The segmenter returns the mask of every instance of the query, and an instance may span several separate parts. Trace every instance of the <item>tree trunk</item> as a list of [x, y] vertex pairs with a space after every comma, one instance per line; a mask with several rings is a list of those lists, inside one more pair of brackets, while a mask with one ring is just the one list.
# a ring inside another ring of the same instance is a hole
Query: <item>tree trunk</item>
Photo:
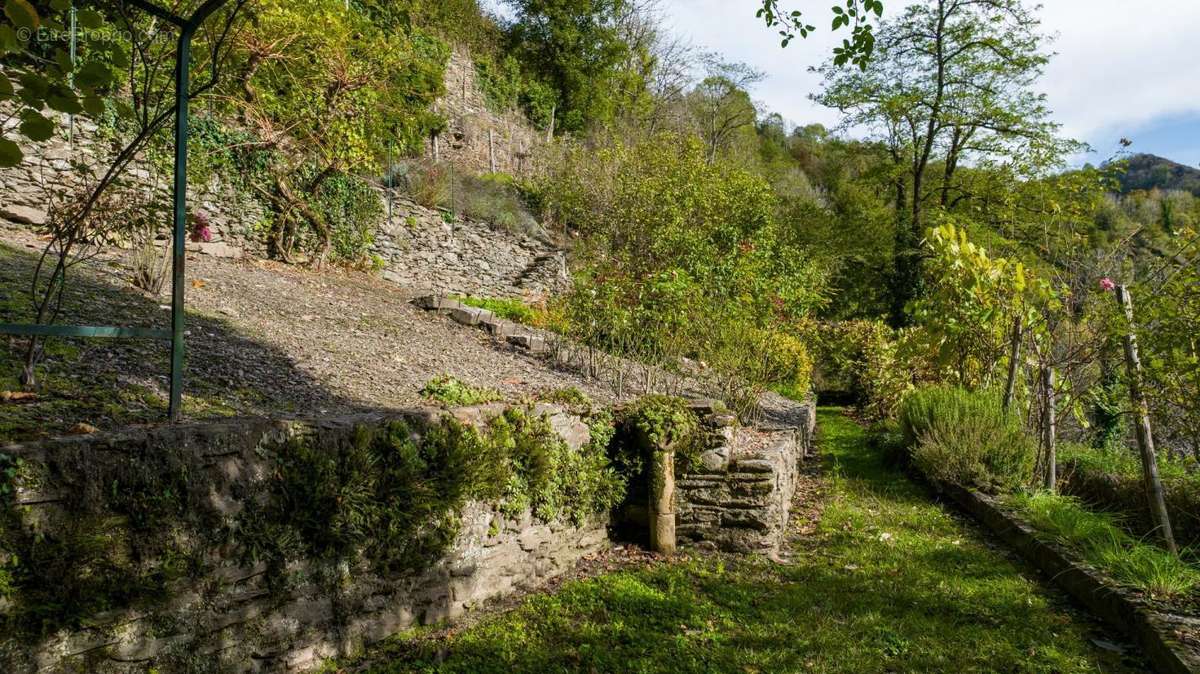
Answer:
[[1015, 394], [1015, 389], [1019, 368], [1022, 327], [1021, 319], [1018, 315], [1014, 320], [1012, 332], [1010, 351], [1010, 359], [1003, 402], [1003, 408], [1006, 412], [1010, 410]]
[[1122, 284], [1116, 288], [1116, 296], [1128, 322], [1127, 331], [1124, 337], [1124, 348], [1131, 400], [1137, 420], [1136, 433], [1143, 469], [1144, 488], [1158, 532], [1167, 548], [1173, 555], [1178, 553], [1165, 502], [1164, 492], [1158, 470], [1147, 401], [1143, 387], [1141, 366], [1136, 337], [1132, 296], [1127, 287]]

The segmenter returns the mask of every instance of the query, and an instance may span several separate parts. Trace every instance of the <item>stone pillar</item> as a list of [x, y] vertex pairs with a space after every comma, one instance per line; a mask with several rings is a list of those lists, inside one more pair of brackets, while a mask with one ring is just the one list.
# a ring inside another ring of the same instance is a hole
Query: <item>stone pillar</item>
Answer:
[[650, 546], [653, 551], [664, 554], [673, 554], [676, 550], [675, 519], [675, 480], [674, 471], [675, 451], [656, 449], [652, 453], [649, 475], [650, 479], [650, 501], [649, 505], [650, 525]]

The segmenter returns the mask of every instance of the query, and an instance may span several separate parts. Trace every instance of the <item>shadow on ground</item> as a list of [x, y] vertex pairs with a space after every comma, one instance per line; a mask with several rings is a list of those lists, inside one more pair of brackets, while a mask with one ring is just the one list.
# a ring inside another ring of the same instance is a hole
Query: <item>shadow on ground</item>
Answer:
[[[72, 431], [81, 423], [102, 429], [132, 424], [161, 422], [166, 418], [170, 343], [148, 340], [50, 338], [39, 372], [35, 399], [0, 401], [0, 442], [23, 441]], [[335, 395], [298, 367], [283, 351], [238, 333], [227, 321], [188, 312], [184, 415], [192, 419], [240, 415], [276, 414], [313, 415], [365, 410], [367, 405]], [[58, 324], [170, 328], [169, 299], [138, 292], [123, 277], [123, 267], [97, 259], [73, 269]], [[0, 322], [30, 322], [34, 316], [28, 290], [39, 252], [0, 244]], [[17, 391], [27, 338], [0, 335], [0, 391]]]

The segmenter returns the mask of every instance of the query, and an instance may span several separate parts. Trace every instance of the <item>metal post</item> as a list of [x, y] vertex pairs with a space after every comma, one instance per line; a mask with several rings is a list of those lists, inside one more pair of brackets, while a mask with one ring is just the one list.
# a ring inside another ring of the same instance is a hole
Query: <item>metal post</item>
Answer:
[[181, 418], [184, 362], [184, 312], [185, 274], [187, 162], [189, 69], [190, 63], [190, 45], [194, 29], [192, 24], [181, 27], [176, 60], [176, 98], [173, 201], [172, 327], [171, 368], [169, 407], [169, 419], [176, 422]]
[[[76, 7], [72, 4], [69, 11], [69, 23], [70, 31], [69, 54], [70, 61], [72, 68], [72, 72], [68, 74], [68, 86], [72, 89], [74, 88], [73, 71], [77, 58], [77, 12]], [[73, 149], [74, 131], [74, 114], [68, 114], [68, 141]]]

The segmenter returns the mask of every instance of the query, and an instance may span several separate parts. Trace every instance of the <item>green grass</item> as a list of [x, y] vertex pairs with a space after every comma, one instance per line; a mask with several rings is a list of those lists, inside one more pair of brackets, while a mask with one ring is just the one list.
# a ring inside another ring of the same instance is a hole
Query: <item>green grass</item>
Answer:
[[[1123, 478], [1140, 480], [1142, 475], [1142, 465], [1136, 450], [1124, 447], [1112, 447], [1098, 448], [1067, 442], [1059, 451], [1060, 462], [1075, 462], [1080, 469], [1090, 472], [1117, 476]], [[1158, 468], [1160, 476], [1164, 481], [1189, 483], [1195, 490], [1200, 491], [1200, 468], [1192, 459], [1179, 459], [1166, 452], [1160, 452], [1158, 456]]]
[[373, 672], [1123, 672], [1140, 671], [1090, 644], [1091, 629], [1023, 568], [990, 546], [977, 531], [933, 504], [923, 490], [889, 468], [866, 444], [863, 429], [834, 410], [821, 411], [821, 443], [831, 473], [823, 518], [816, 533], [797, 544], [788, 566], [761, 559], [711, 555], [683, 557], [675, 561], [565, 584], [557, 593], [528, 597], [520, 607], [444, 638], [423, 637], [419, 631], [398, 637], [373, 657]]
[[524, 303], [521, 299], [509, 298], [488, 298], [464, 296], [455, 296], [454, 299], [468, 306], [484, 309], [492, 312], [499, 318], [527, 325], [533, 325], [539, 322], [539, 309]]
[[1187, 563], [1152, 545], [1135, 539], [1128, 534], [1114, 515], [1090, 511], [1075, 498], [1047, 493], [1015, 495], [1007, 502], [1043, 535], [1077, 553], [1082, 559], [1119, 582], [1159, 599], [1178, 599], [1200, 591], [1200, 568]]

